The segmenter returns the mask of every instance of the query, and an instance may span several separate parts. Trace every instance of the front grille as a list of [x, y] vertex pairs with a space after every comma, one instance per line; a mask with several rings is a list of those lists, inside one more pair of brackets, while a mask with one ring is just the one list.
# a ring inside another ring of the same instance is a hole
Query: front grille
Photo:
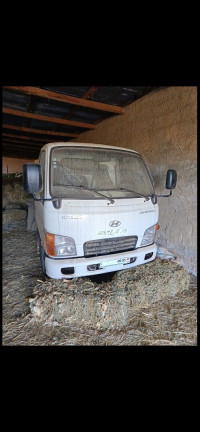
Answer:
[[84, 256], [86, 257], [90, 257], [103, 255], [112, 254], [120, 252], [125, 252], [134, 249], [136, 245], [138, 237], [136, 236], [125, 236], [127, 237], [123, 237], [103, 239], [85, 242], [84, 245]]

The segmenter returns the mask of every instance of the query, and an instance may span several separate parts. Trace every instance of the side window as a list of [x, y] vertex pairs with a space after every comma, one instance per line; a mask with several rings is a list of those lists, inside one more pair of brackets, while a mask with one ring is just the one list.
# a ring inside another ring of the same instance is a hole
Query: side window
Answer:
[[39, 195], [40, 195], [40, 198], [44, 198], [45, 184], [45, 151], [42, 151], [40, 155], [39, 162], [40, 166], [41, 164], [42, 172], [43, 188]]

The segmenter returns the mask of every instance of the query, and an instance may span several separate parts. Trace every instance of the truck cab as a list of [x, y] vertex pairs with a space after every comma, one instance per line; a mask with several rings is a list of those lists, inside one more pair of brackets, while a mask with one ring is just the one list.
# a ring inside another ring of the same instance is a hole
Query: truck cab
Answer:
[[[91, 144], [70, 142], [64, 143], [48, 143], [41, 148], [38, 164], [24, 164], [23, 170], [24, 188], [27, 192], [32, 193], [35, 200], [35, 216], [38, 232], [38, 245], [43, 272], [52, 278], [60, 279], [87, 276], [116, 271], [147, 263], [155, 259], [157, 250], [155, 239], [159, 216], [158, 205], [150, 172], [139, 154], [135, 151], [119, 147], [96, 144]], [[175, 170], [169, 170], [167, 175], [166, 186], [169, 190], [176, 186], [176, 174]]]

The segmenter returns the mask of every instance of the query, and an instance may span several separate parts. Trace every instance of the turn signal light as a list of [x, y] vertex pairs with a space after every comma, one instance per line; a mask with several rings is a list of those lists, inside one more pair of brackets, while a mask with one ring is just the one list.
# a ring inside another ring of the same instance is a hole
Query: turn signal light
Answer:
[[156, 224], [156, 230], [160, 229], [160, 225], [158, 224]]
[[55, 256], [55, 235], [50, 233], [46, 232], [46, 246], [47, 254], [51, 256]]

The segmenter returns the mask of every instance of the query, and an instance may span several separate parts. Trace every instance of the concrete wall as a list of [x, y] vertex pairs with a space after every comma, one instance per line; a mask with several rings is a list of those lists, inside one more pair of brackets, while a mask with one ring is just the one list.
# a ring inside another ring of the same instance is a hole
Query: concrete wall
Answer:
[[155, 190], [157, 194], [166, 193], [165, 186], [166, 171], [171, 168], [176, 169], [178, 177], [177, 187], [170, 198], [158, 198], [160, 213], [159, 219], [160, 229], [157, 235], [157, 243], [165, 247], [176, 254], [179, 262], [195, 275], [197, 271], [197, 87], [181, 87], [177, 86], [156, 91], [136, 101], [127, 107], [125, 114], [108, 119], [97, 125], [96, 129], [82, 134], [74, 141], [80, 142], [99, 143], [120, 146], [136, 150], [142, 155], [151, 170], [155, 183]]

